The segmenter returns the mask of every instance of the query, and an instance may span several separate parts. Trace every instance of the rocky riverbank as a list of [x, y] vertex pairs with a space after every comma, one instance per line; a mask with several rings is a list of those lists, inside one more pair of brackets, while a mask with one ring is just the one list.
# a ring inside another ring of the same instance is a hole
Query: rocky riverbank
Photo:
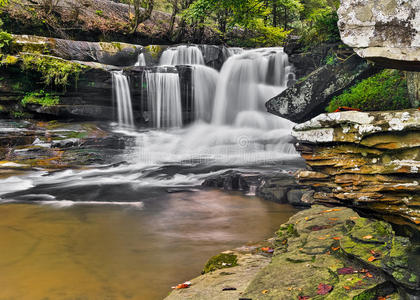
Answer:
[[349, 208], [338, 207], [334, 208], [316, 205], [310, 209], [302, 211], [294, 216], [278, 230], [274, 239], [270, 240], [274, 253], [267, 265], [267, 253], [261, 250], [268, 246], [260, 245], [240, 248], [226, 253], [237, 256], [237, 266], [229, 267], [228, 263], [220, 264], [222, 268], [191, 280], [191, 287], [173, 291], [167, 299], [258, 299], [378, 299], [382, 297], [386, 299], [401, 299], [419, 292], [419, 270], [415, 260], [419, 249], [417, 245], [411, 244], [408, 238], [397, 236], [390, 225], [385, 222], [361, 217]]

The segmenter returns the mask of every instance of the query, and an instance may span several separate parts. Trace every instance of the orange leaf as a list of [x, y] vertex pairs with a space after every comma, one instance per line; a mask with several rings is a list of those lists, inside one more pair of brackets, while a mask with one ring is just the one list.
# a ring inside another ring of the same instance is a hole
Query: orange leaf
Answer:
[[348, 290], [352, 289], [348, 286], [343, 286], [344, 289]]
[[332, 209], [330, 210], [336, 212], [337, 211], [341, 211], [343, 209]]
[[340, 240], [342, 238], [340, 237], [332, 237], [332, 239], [336, 240]]
[[368, 236], [364, 236], [363, 239], [371, 239], [374, 237], [371, 235], [366, 235]]
[[318, 239], [323, 240], [327, 239], [325, 238], [327, 237], [318, 237]]
[[332, 247], [332, 250], [335, 251], [339, 250], [341, 248], [339, 247]]
[[372, 278], [373, 276], [371, 273], [367, 272], [366, 275], [367, 277]]
[[352, 220], [355, 220], [359, 218], [354, 216], [349, 218]]
[[332, 253], [329, 251], [327, 251], [326, 254], [329, 255]]
[[377, 300], [386, 300], [386, 298], [384, 297], [378, 297]]
[[337, 221], [339, 219], [337, 218], [329, 218], [329, 220], [333, 221]]
[[373, 256], [372, 256], [368, 258], [368, 261], [371, 262], [375, 261], [377, 259]]

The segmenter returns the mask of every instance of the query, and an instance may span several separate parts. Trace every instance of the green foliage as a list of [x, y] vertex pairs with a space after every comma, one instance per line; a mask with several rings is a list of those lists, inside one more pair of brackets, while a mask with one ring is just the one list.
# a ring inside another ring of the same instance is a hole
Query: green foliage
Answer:
[[8, 0], [0, 0], [0, 7], [4, 6], [8, 4]]
[[408, 96], [406, 77], [403, 72], [395, 70], [385, 70], [369, 78], [362, 81], [340, 95], [332, 99], [326, 110], [331, 113], [342, 106], [345, 106], [360, 109], [364, 111], [371, 111], [394, 110], [410, 108], [410, 104]]
[[11, 44], [13, 40], [13, 39], [12, 35], [4, 31], [1, 31], [0, 29], [0, 53], [7, 53]]
[[337, 13], [334, 9], [327, 7], [329, 8], [324, 8], [318, 9], [312, 12], [309, 17], [302, 25], [301, 32], [301, 40], [303, 44], [307, 47], [312, 47], [322, 43], [329, 42], [331, 43], [340, 41], [340, 36], [338, 26], [337, 27], [338, 17]]
[[69, 78], [74, 78], [77, 82], [79, 74], [85, 67], [82, 65], [53, 57], [46, 56], [34, 55], [24, 54], [26, 55], [22, 55], [23, 63], [22, 68], [25, 70], [32, 70], [36, 71], [40, 73], [45, 85], [49, 85], [53, 84], [57, 86], [60, 86], [65, 88], [68, 83]]
[[329, 54], [325, 59], [325, 64], [328, 65], [334, 65], [337, 61], [337, 56], [333, 53]]
[[101, 10], [97, 10], [96, 9], [95, 14], [99, 16], [103, 16], [103, 11]]
[[202, 274], [203, 274], [214, 271], [218, 269], [233, 267], [238, 265], [237, 262], [237, 256], [233, 254], [231, 254], [221, 253], [221, 254], [214, 256], [211, 258], [209, 260], [206, 264], [202, 272]]
[[24, 106], [24, 107], [28, 104], [37, 104], [41, 105], [45, 107], [51, 106], [58, 105], [60, 100], [58, 96], [54, 96], [41, 90], [38, 92], [33, 92], [26, 94], [24, 98], [21, 101], [22, 106]]

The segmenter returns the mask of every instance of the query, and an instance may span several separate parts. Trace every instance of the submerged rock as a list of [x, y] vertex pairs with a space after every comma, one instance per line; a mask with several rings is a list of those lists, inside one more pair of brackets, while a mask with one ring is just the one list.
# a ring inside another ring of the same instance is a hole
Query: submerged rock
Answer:
[[363, 0], [359, 1], [347, 0], [342, 0], [338, 11], [339, 19], [339, 26], [343, 42], [354, 49], [360, 56], [378, 63], [389, 68], [399, 69], [411, 71], [420, 71], [420, 6], [418, 1], [400, 0]]
[[419, 172], [420, 166], [420, 110], [411, 110], [380, 112], [357, 112], [353, 111], [328, 114], [321, 115], [305, 123], [295, 126], [293, 134], [298, 140], [297, 148], [301, 153], [312, 171], [298, 171], [297, 178], [301, 186], [310, 187], [315, 191], [312, 197], [316, 202], [347, 205], [365, 210], [397, 223], [407, 224], [418, 231], [420, 222], [420, 212], [419, 208], [420, 198]]
[[354, 54], [345, 60], [337, 63], [324, 65], [305, 77], [301, 79], [294, 85], [270, 100], [266, 103], [266, 107], [269, 112], [288, 119], [295, 122], [301, 122], [306, 121], [324, 111], [330, 99], [352, 85], [358, 80], [368, 77], [379, 70], [369, 64], [364, 60]]

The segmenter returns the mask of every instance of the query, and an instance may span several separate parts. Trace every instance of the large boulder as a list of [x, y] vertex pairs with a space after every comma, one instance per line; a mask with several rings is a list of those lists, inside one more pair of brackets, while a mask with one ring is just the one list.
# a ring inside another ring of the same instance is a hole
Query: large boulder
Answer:
[[331, 98], [339, 94], [345, 89], [351, 86], [358, 80], [365, 79], [379, 70], [354, 54], [342, 61], [332, 64], [325, 65], [300, 80], [293, 86], [287, 89], [279, 95], [269, 100], [266, 104], [268, 112], [288, 119], [295, 122], [301, 122], [306, 121], [319, 114], [325, 111], [325, 109]]
[[338, 11], [339, 19], [339, 26], [343, 42], [354, 49], [360, 56], [376, 62], [390, 68], [400, 69], [410, 71], [420, 71], [420, 2], [409, 0], [341, 0], [341, 5]]
[[319, 116], [305, 123], [295, 126], [293, 134], [298, 140], [297, 148], [310, 167], [310, 171], [300, 171], [297, 176], [299, 184], [311, 188], [316, 192], [312, 195], [315, 201], [321, 203], [340, 204], [357, 208], [396, 223], [408, 225], [418, 233], [420, 222], [420, 212], [419, 208], [420, 198], [419, 172], [420, 166], [420, 111], [416, 109], [409, 110], [384, 112], [358, 112], [354, 111], [325, 114]]

